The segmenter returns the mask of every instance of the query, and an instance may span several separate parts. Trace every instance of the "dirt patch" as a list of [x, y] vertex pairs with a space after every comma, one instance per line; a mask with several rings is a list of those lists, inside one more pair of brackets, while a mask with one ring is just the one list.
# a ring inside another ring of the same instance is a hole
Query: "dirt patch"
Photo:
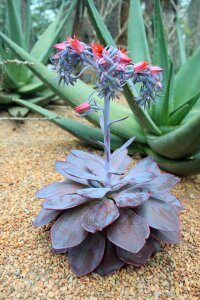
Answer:
[[[0, 134], [1, 138], [0, 143], [1, 156], [0, 161], [1, 176], [0, 182], [1, 198], [0, 203], [1, 207], [0, 214], [0, 235], [1, 264], [0, 271], [0, 300], [19, 299], [37, 300], [56, 299], [62, 300], [67, 299], [92, 299], [138, 299], [200, 299], [200, 275], [199, 270], [200, 248], [199, 212], [200, 202], [200, 175], [182, 179], [181, 183], [174, 189], [174, 193], [180, 198], [186, 209], [181, 215], [182, 223], [182, 244], [173, 246], [163, 245], [161, 252], [156, 254], [145, 266], [140, 268], [128, 267], [122, 269], [113, 275], [103, 278], [94, 273], [79, 279], [70, 271], [66, 257], [62, 255], [52, 255], [50, 247], [50, 227], [34, 228], [31, 223], [40, 209], [40, 203], [34, 195], [36, 190], [53, 181], [62, 180], [61, 176], [54, 170], [54, 160], [64, 160], [66, 155], [72, 148], [94, 151], [85, 146], [65, 131], [46, 121], [26, 121], [21, 127], [9, 121], [1, 121]], [[31, 113], [30, 117], [37, 117]], [[69, 114], [69, 108], [65, 112]]]

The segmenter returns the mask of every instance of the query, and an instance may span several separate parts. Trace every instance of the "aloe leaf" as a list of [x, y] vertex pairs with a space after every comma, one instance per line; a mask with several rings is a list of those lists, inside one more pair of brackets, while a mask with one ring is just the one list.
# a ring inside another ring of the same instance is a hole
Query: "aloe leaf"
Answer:
[[167, 82], [167, 85], [165, 89], [165, 93], [164, 96], [158, 97], [155, 105], [152, 105], [151, 110], [152, 115], [154, 120], [156, 124], [160, 126], [169, 124], [168, 123], [168, 121], [170, 109], [172, 105], [171, 103], [173, 98], [173, 94], [174, 74], [174, 69], [172, 61], [170, 64], [169, 74]]
[[43, 33], [35, 44], [31, 51], [31, 55], [35, 57], [41, 62], [46, 63], [47, 60], [53, 43], [55, 43], [56, 40], [60, 34], [64, 26], [66, 26], [66, 23], [70, 17], [75, 8], [77, 4], [77, 0], [71, 2], [69, 9], [68, 9], [66, 14], [63, 16], [64, 5], [62, 5], [57, 16], [53, 22], [50, 25]]
[[85, 1], [88, 11], [90, 17], [94, 26], [96, 32], [101, 43], [108, 45], [114, 46], [114, 47], [116, 46], [114, 41], [111, 35], [102, 19], [97, 10], [92, 0], [85, 0]]
[[186, 159], [176, 160], [167, 159], [167, 158], [160, 155], [156, 153], [151, 149], [149, 148], [145, 148], [146, 155], [149, 155], [153, 157], [153, 158], [158, 164], [162, 169], [174, 174], [181, 176], [186, 176], [190, 175], [199, 174], [200, 172], [200, 157], [194, 157]]
[[194, 106], [197, 102], [200, 97], [200, 90], [198, 93], [182, 105], [180, 106], [171, 113], [169, 120], [169, 124], [172, 125], [177, 125], [181, 123], [183, 119], [184, 119]]
[[[22, 18], [20, 8], [20, 1], [18, 0], [10, 0], [6, 2], [7, 10], [7, 20], [6, 25], [8, 32], [9, 37], [15, 42], [23, 48], [25, 49], [25, 42], [21, 19]], [[5, 69], [8, 69], [14, 78], [21, 82], [25, 81], [28, 72], [27, 68], [22, 65], [8, 64], [10, 65], [6, 65]], [[7, 56], [12, 59], [13, 57], [13, 53], [8, 53]]]
[[18, 93], [24, 95], [30, 94], [34, 94], [34, 93], [42, 91], [44, 88], [44, 83], [37, 79], [33, 79], [35, 80], [27, 84], [25, 84], [19, 88], [17, 90]]
[[[17, 98], [16, 103], [20, 104], [33, 111], [38, 113], [43, 116], [48, 118], [54, 123], [61, 127], [87, 144], [94, 146], [94, 147], [102, 149], [102, 145], [101, 147], [96, 141], [97, 140], [101, 142], [103, 142], [103, 135], [101, 130], [97, 128], [91, 127], [82, 123], [69, 118], [63, 117], [60, 116], [55, 113], [48, 110], [32, 103], [22, 100], [18, 100]], [[111, 134], [111, 148], [114, 150], [120, 147], [124, 144], [125, 140], [113, 134]], [[140, 148], [135, 142], [134, 145], [130, 146], [130, 151], [133, 153], [138, 152]]]
[[175, 76], [174, 91], [174, 109], [175, 109], [181, 105], [188, 101], [188, 99], [189, 99], [200, 91], [200, 83], [199, 85], [200, 79], [199, 65], [200, 57], [200, 46], [196, 51], [188, 60]]
[[25, 21], [25, 38], [26, 50], [28, 50], [30, 45], [31, 29], [31, 10], [30, 8], [31, 4], [31, 0], [26, 0], [26, 4]]
[[13, 106], [9, 108], [8, 109], [8, 113], [9, 113], [11, 117], [17, 117], [22, 118], [26, 116], [28, 114], [29, 110], [28, 108], [17, 106]]
[[128, 46], [129, 54], [130, 58], [134, 61], [140, 61], [145, 60], [150, 61], [150, 55], [145, 29], [140, 1], [141, 0], [130, 0], [130, 5], [128, 23]]
[[177, 15], [176, 24], [176, 28], [178, 40], [179, 56], [180, 65], [182, 66], [186, 63], [187, 59], [186, 55], [184, 39], [183, 40], [183, 35], [180, 23], [179, 17]]
[[182, 158], [192, 155], [200, 150], [200, 133], [199, 129], [200, 125], [200, 114], [193, 119], [186, 123], [187, 124], [182, 125], [175, 130], [171, 132], [160, 137], [149, 135], [147, 137], [147, 141], [151, 148], [156, 152], [171, 159]]
[[13, 99], [19, 98], [19, 95], [15, 93], [11, 93], [7, 94], [3, 93], [0, 93], [0, 105], [7, 105], [12, 103], [13, 101]]
[[154, 53], [153, 62], [154, 64], [158, 64], [160, 66], [165, 70], [163, 74], [163, 81], [166, 86], [169, 74], [169, 60], [168, 56], [166, 43], [164, 33], [161, 10], [160, 4], [160, 0], [154, 0]]
[[[115, 43], [110, 34], [95, 6], [92, 0], [86, 0], [86, 3], [88, 10], [89, 15], [92, 21], [95, 28], [97, 34], [100, 40], [107, 45], [111, 45], [115, 47], [116, 47]], [[151, 119], [147, 112], [144, 112], [140, 107], [136, 106], [133, 102], [134, 100], [132, 88], [130, 85], [126, 85], [129, 87], [125, 89], [125, 95], [127, 98], [128, 96], [127, 101], [132, 111], [141, 125], [146, 129], [151, 132], [155, 134], [161, 134], [158, 127], [157, 127]], [[128, 89], [130, 89], [129, 93]], [[130, 135], [129, 138], [131, 137]]]
[[8, 12], [7, 16], [8, 18], [7, 20], [7, 24], [8, 28], [7, 28], [10, 38], [19, 45], [24, 48], [25, 47], [25, 43], [24, 36], [22, 28], [21, 15], [19, 3], [19, 0], [10, 0], [6, 2]]
[[[78, 80], [75, 87], [71, 86], [66, 87], [61, 85], [59, 87], [57, 80], [53, 80], [56, 74], [54, 71], [49, 69], [40, 63], [28, 53], [13, 42], [2, 33], [0, 33], [0, 37], [11, 47], [13, 51], [15, 51], [16, 55], [22, 59], [33, 63], [26, 65], [36, 76], [58, 96], [68, 103], [70, 105], [74, 107], [81, 103], [89, 97], [94, 90], [90, 88], [80, 80]], [[146, 140], [142, 129], [134, 117], [130, 110], [123, 106], [116, 103], [112, 103], [111, 107], [113, 119], [118, 119], [122, 117], [122, 111], [125, 117], [127, 115], [130, 117], [122, 123], [124, 124], [113, 123], [112, 128], [112, 132], [126, 139], [128, 139], [133, 136], [136, 136], [136, 140], [144, 144]], [[90, 115], [89, 114], [88, 119], [92, 122], [99, 125], [99, 113], [94, 113]], [[103, 102], [94, 97], [101, 106]]]

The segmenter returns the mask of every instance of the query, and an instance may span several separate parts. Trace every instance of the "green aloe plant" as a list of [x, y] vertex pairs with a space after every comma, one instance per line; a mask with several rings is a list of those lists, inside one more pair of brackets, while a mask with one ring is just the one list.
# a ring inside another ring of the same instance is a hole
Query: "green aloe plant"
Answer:
[[[145, 31], [141, 8], [139, 0], [130, 0], [130, 7], [128, 29], [128, 44], [129, 56], [135, 61], [149, 60], [161, 66], [165, 69], [164, 75], [165, 89], [163, 97], [158, 98], [157, 104], [144, 110], [136, 105], [134, 101], [135, 93], [131, 86], [125, 86], [125, 95], [130, 108], [123, 107], [122, 105], [114, 103], [111, 106], [111, 115], [112, 119], [116, 119], [122, 116], [130, 116], [121, 124], [113, 124], [111, 141], [113, 150], [132, 136], [136, 136], [136, 141], [135, 146], [129, 148], [130, 153], [138, 152], [144, 155], [151, 155], [163, 169], [181, 175], [195, 174], [200, 172], [200, 107], [199, 103], [200, 91], [199, 81], [200, 79], [200, 74], [197, 67], [200, 57], [200, 48], [184, 63], [180, 70], [175, 73], [173, 65], [168, 55], [164, 34], [160, 4], [160, 0], [154, 0], [155, 13], [154, 14], [154, 32], [155, 36], [154, 45], [155, 46], [153, 58], [150, 58], [147, 39]], [[58, 96], [64, 100], [73, 107], [86, 100], [93, 90], [88, 86], [79, 80], [75, 87], [66, 87], [58, 86], [57, 81], [51, 79], [56, 74], [50, 70], [4, 35], [1, 32], [1, 37], [20, 59], [27, 60], [33, 63], [27, 66], [44, 84]], [[21, 100], [16, 100], [16, 102], [47, 117], [53, 118], [52, 121], [70, 132], [86, 142], [96, 146], [93, 138], [103, 139], [99, 130], [84, 124], [84, 136], [83, 133], [83, 125], [77, 121], [70, 121], [32, 103]], [[105, 25], [92, 0], [86, 0], [85, 2], [90, 16], [99, 39], [105, 45], [116, 45]], [[99, 116], [97, 112], [86, 118], [94, 124], [99, 125]], [[183, 58], [184, 49], [182, 44], [180, 44], [180, 52]], [[176, 25], [179, 32], [179, 40], [180, 38], [180, 26]], [[97, 103], [102, 100], [96, 99]], [[184, 58], [180, 61], [184, 62]]]
[[[3, 1], [0, 8], [0, 14], [1, 18], [0, 27], [1, 31], [21, 47], [28, 52], [40, 62], [46, 64], [52, 50], [51, 45], [57, 41], [64, 27], [68, 24], [67, 34], [71, 34], [74, 15], [74, 9], [77, 5], [77, 1], [63, 1], [60, 9], [55, 19], [41, 35], [30, 51], [31, 37], [31, 1], [29, 0], [25, 2], [18, 0]], [[13, 103], [13, 99], [25, 99], [37, 104], [42, 105], [46, 104], [53, 99], [55, 99], [55, 94], [51, 91], [47, 90], [43, 83], [28, 70], [27, 65], [30, 62], [23, 62], [15, 59], [15, 55], [13, 51], [7, 51], [5, 43], [1, 39], [0, 44], [0, 56], [1, 68], [0, 72], [1, 76], [0, 105], [6, 107], [12, 116], [23, 116], [28, 112], [27, 108], [16, 106], [16, 103]], [[23, 19], [23, 12], [25, 17]]]

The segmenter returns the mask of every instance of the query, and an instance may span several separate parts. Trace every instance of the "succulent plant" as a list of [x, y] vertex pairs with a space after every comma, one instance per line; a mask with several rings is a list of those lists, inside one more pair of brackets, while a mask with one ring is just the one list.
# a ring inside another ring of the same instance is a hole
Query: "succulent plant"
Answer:
[[68, 254], [69, 265], [74, 273], [78, 276], [82, 276], [94, 271], [103, 276], [113, 273], [125, 264], [131, 264], [138, 267], [146, 263], [153, 253], [159, 251], [161, 242], [175, 244], [180, 242], [179, 212], [182, 210], [182, 206], [177, 198], [168, 191], [178, 182], [178, 178], [171, 174], [161, 173], [156, 163], [149, 157], [142, 160], [130, 169], [126, 175], [118, 175], [125, 172], [131, 160], [125, 147], [114, 151], [111, 156], [112, 175], [110, 187], [105, 186], [105, 162], [102, 157], [79, 150], [72, 150], [65, 161], [58, 161], [55, 165], [57, 171], [65, 177], [64, 181], [50, 184], [37, 192], [36, 197], [45, 199], [42, 210], [34, 221], [34, 226], [43, 226], [56, 219], [51, 229], [52, 253], [64, 253]]
[[[158, 63], [161, 67], [165, 69], [164, 78], [165, 89], [164, 90], [164, 96], [158, 100], [156, 104], [146, 109], [140, 108], [133, 99], [136, 95], [135, 91], [128, 84], [124, 88], [125, 95], [129, 105], [130, 109], [116, 103], [111, 103], [111, 115], [113, 119], [123, 116], [129, 116], [122, 125], [114, 124], [111, 129], [111, 146], [113, 150], [121, 145], [132, 136], [136, 136], [136, 141], [133, 146], [129, 146], [129, 153], [133, 153], [137, 152], [143, 155], [151, 155], [157, 162], [161, 168], [170, 172], [180, 175], [186, 175], [199, 173], [200, 169], [200, 156], [198, 151], [200, 150], [199, 119], [199, 96], [200, 92], [199, 85], [199, 74], [197, 66], [200, 56], [200, 49], [198, 49], [178, 71], [174, 74], [174, 69], [167, 52], [164, 34], [160, 4], [160, 0], [154, 0], [155, 12], [154, 28], [155, 38], [154, 42], [155, 48], [153, 62]], [[37, 77], [57, 95], [73, 107], [88, 99], [89, 96], [94, 90], [80, 80], [78, 80], [75, 87], [70, 86], [66, 87], [56, 85], [55, 81], [51, 79], [55, 77], [54, 72], [43, 66], [31, 55], [19, 47], [4, 35], [0, 33], [0, 36], [15, 53], [20, 59], [27, 60], [35, 64], [27, 66]], [[130, 7], [128, 29], [128, 43], [129, 57], [134, 61], [142, 61], [146, 60], [151, 61], [150, 57], [141, 8], [139, 0], [130, 0]], [[103, 137], [100, 130], [91, 126], [85, 125], [80, 122], [68, 119], [40, 107], [32, 103], [21, 100], [16, 100], [17, 103], [37, 112], [42, 115], [51, 119], [51, 121], [57, 124], [85, 142], [99, 148], [101, 146], [93, 142], [91, 138], [96, 137], [102, 141]], [[93, 24], [99, 39], [103, 45], [116, 45], [105, 25], [92, 0], [85, 0], [86, 5]], [[89, 121], [99, 126], [99, 113], [86, 116]], [[99, 105], [102, 101], [95, 95], [95, 100]], [[184, 52], [183, 46], [180, 52]]]
[[66, 42], [54, 45], [58, 51], [52, 58], [54, 64], [58, 74], [59, 83], [75, 85], [77, 78], [73, 73], [77, 65], [84, 66], [82, 72], [89, 67], [95, 70], [97, 77], [96, 92], [103, 100], [103, 107], [92, 101], [93, 94], [89, 96], [90, 102], [80, 104], [75, 110], [82, 116], [96, 111], [101, 113], [100, 124], [104, 139], [103, 143], [98, 141], [104, 148], [104, 157], [78, 150], [72, 150], [65, 161], [57, 161], [55, 165], [57, 171], [65, 177], [65, 181], [53, 183], [43, 188], [36, 193], [36, 197], [45, 199], [42, 210], [34, 221], [34, 226], [43, 226], [54, 220], [55, 221], [51, 229], [52, 248], [54, 253], [67, 253], [70, 266], [73, 272], [78, 276], [82, 276], [94, 271], [103, 276], [108, 275], [119, 269], [125, 264], [131, 264], [135, 266], [141, 266], [149, 259], [154, 252], [159, 251], [160, 242], [179, 243], [180, 239], [179, 213], [183, 208], [179, 200], [168, 191], [180, 180], [172, 174], [161, 173], [157, 165], [150, 156], [144, 159], [127, 171], [131, 161], [127, 148], [134, 140], [134, 136], [112, 153], [110, 147], [110, 131], [113, 124], [123, 121], [125, 119], [110, 120], [110, 101], [116, 97], [116, 92], [122, 89], [127, 82], [135, 87], [135, 83], [142, 82], [140, 95], [135, 99], [136, 105], [145, 105], [154, 100], [156, 93], [162, 89], [161, 76], [162, 69], [157, 66], [152, 66], [148, 63], [140, 64], [133, 64], [125, 52], [112, 46], [102, 47], [96, 43], [91, 46], [81, 42], [76, 37], [68, 38]]

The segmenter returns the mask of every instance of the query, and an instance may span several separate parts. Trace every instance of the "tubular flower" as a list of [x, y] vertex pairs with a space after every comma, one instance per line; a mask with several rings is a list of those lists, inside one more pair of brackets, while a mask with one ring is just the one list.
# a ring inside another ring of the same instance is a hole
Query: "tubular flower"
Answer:
[[76, 37], [76, 35], [74, 35], [74, 39], [70, 38], [72, 37], [68, 38], [67, 39], [67, 40], [70, 44], [72, 48], [76, 51], [77, 54], [80, 54], [84, 51], [85, 47]]
[[102, 55], [104, 48], [103, 46], [97, 43], [93, 43], [91, 46], [93, 54], [95, 59], [101, 58], [102, 56]]
[[119, 56], [120, 54], [120, 59], [119, 63], [122, 64], [126, 65], [131, 63], [132, 62], [131, 57], [130, 59], [127, 55], [127, 51], [126, 51], [122, 48], [122, 49], [118, 51], [120, 51]]
[[55, 44], [52, 46], [57, 49], [59, 52], [65, 50], [68, 43], [69, 42], [65, 42], [61, 43]]
[[150, 71], [152, 75], [156, 75], [159, 74], [159, 73], [164, 71], [164, 69], [163, 69], [158, 66], [150, 66]]
[[139, 73], [148, 69], [149, 67], [149, 62], [147, 61], [144, 61], [134, 64], [134, 69], [135, 73]]
[[89, 102], [85, 102], [81, 104], [80, 105], [75, 107], [75, 111], [79, 113], [80, 113], [90, 110], [91, 107]]
[[58, 161], [55, 166], [58, 172], [65, 177], [65, 181], [53, 183], [43, 188], [36, 193], [37, 198], [45, 198], [42, 210], [34, 221], [34, 226], [42, 226], [55, 221], [51, 229], [51, 238], [53, 253], [66, 253], [72, 271], [78, 276], [82, 276], [94, 271], [104, 276], [112, 273], [126, 264], [131, 264], [138, 267], [146, 263], [153, 253], [159, 251], [161, 241], [173, 244], [179, 243], [180, 239], [179, 213], [183, 208], [178, 199], [168, 191], [178, 182], [178, 178], [171, 174], [161, 173], [156, 163], [149, 157], [145, 158], [123, 175], [131, 161], [126, 149], [133, 140], [133, 138], [123, 146], [111, 154], [111, 181], [109, 187], [105, 185], [106, 175], [103, 158], [97, 155], [73, 149], [65, 161]]

